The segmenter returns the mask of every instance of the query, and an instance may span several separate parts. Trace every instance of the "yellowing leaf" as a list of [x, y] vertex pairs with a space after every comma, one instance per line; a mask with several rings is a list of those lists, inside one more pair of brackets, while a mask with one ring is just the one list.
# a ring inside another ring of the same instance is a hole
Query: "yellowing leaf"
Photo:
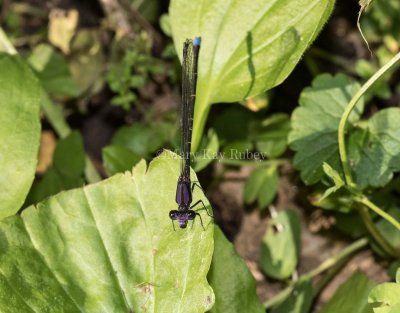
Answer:
[[50, 11], [49, 20], [49, 25], [48, 38], [51, 43], [55, 46], [61, 49], [65, 54], [69, 54], [70, 50], [70, 44], [71, 40], [75, 33], [78, 23], [79, 15], [77, 10], [69, 10], [67, 11], [59, 9], [54, 9]]

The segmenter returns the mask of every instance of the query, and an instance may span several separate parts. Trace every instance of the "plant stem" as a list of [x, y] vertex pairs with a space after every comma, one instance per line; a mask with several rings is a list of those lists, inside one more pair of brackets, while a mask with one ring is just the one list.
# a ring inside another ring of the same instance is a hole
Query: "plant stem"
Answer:
[[381, 77], [396, 63], [400, 60], [400, 51], [386, 64], [375, 73], [357, 92], [350, 101], [345, 109], [340, 121], [338, 131], [338, 136], [339, 152], [345, 177], [346, 182], [348, 186], [353, 187], [354, 183], [352, 178], [350, 166], [348, 160], [346, 151], [345, 138], [345, 129], [347, 121], [353, 109], [360, 99], [377, 80]]
[[376, 213], [387, 221], [400, 231], [400, 223], [389, 214], [388, 213], [384, 211], [368, 199], [365, 195], [362, 195], [354, 198], [356, 201], [364, 205]]
[[304, 275], [303, 276], [307, 279], [311, 279], [317, 276], [327, 270], [333, 267], [341, 260], [347, 257], [368, 244], [368, 239], [366, 238], [362, 238], [354, 242], [345, 248], [336, 255], [328, 259], [323, 262], [315, 269]]
[[[328, 259], [323, 262], [315, 269], [311, 271], [300, 276], [298, 280], [308, 280], [313, 278], [319, 275], [325, 271], [329, 269], [334, 267], [339, 264], [343, 264], [343, 261], [349, 258], [353, 254], [357, 251], [364, 247], [368, 244], [368, 238], [361, 238], [348, 246], [336, 255]], [[271, 299], [264, 303], [264, 307], [267, 309], [272, 307], [280, 303], [286, 299], [291, 293], [294, 287], [295, 283], [292, 283], [278, 294]]]
[[65, 138], [71, 131], [71, 129], [64, 119], [63, 113], [60, 107], [56, 106], [49, 98], [46, 92], [43, 89], [41, 100], [41, 105], [42, 109], [46, 116], [49, 122], [52, 126], [56, 132], [61, 138]]
[[379, 231], [373, 221], [368, 210], [365, 206], [361, 206], [358, 210], [359, 213], [368, 231], [373, 238], [384, 252], [391, 256], [397, 256], [397, 254], [394, 248], [390, 243], [386, 241], [386, 240]]
[[343, 258], [342, 260], [338, 261], [338, 263], [330, 269], [327, 272], [315, 286], [313, 292], [313, 297], [317, 297], [324, 289], [329, 282], [337, 275], [340, 270], [344, 267], [351, 257], [351, 256], [346, 257], [348, 258]]

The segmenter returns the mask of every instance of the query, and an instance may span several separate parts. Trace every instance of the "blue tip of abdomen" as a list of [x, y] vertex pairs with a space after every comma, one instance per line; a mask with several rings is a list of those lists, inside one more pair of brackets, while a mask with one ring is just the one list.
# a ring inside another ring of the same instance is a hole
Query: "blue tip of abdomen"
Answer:
[[193, 41], [193, 45], [196, 46], [200, 46], [201, 44], [201, 37], [195, 37]]

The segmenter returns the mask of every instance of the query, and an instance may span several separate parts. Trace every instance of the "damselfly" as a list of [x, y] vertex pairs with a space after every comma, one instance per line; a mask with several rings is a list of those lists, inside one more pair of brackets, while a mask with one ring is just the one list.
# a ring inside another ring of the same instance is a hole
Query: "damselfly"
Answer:
[[195, 37], [194, 40], [187, 39], [184, 44], [183, 51], [182, 86], [181, 121], [182, 140], [181, 171], [177, 184], [176, 197], [176, 202], [178, 205], [178, 210], [171, 210], [169, 213], [174, 229], [175, 229], [174, 221], [177, 220], [180, 228], [186, 228], [189, 220], [194, 220], [198, 215], [204, 230], [204, 226], [201, 216], [197, 211], [192, 209], [201, 203], [203, 207], [198, 210], [206, 210], [207, 214], [211, 216], [206, 207], [201, 199], [196, 202], [192, 205], [192, 197], [194, 186], [201, 188], [198, 184], [191, 182], [190, 175], [190, 161], [191, 141], [193, 121], [194, 107], [196, 95], [197, 73], [198, 62], [201, 39], [200, 37]]

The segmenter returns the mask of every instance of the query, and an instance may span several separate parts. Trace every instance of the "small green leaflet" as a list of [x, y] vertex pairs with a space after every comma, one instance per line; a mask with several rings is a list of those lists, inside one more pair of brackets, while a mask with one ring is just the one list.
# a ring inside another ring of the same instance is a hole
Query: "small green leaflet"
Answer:
[[244, 190], [244, 199], [247, 204], [249, 204], [257, 200], [260, 209], [262, 210], [268, 207], [271, 203], [275, 197], [277, 192], [278, 186], [278, 175], [276, 166], [271, 166], [267, 167], [261, 166], [255, 169], [249, 177], [246, 182]]
[[286, 210], [281, 212], [275, 217], [271, 221], [264, 235], [261, 252], [261, 268], [267, 275], [276, 279], [285, 279], [289, 277], [296, 268], [300, 251], [300, 243], [301, 229], [300, 220], [297, 214], [291, 210]]

